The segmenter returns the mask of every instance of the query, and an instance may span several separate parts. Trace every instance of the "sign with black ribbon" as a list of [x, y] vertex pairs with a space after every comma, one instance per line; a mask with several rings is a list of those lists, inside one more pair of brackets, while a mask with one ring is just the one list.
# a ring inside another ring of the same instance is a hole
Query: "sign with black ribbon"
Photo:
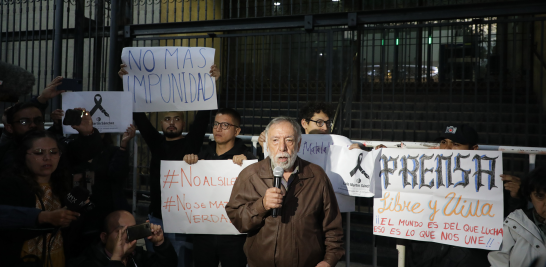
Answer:
[[332, 145], [329, 149], [329, 157], [331, 160], [330, 165], [327, 171], [330, 179], [336, 179], [342, 181], [342, 184], [337, 183], [335, 188], [338, 192], [352, 196], [365, 197], [372, 197], [381, 191], [380, 186], [376, 184], [374, 179], [371, 179], [376, 173], [379, 168], [376, 168], [377, 163], [373, 160], [379, 155], [379, 151], [368, 152], [358, 149], [349, 150], [348, 147]]
[[109, 115], [106, 111], [102, 106], [102, 98], [101, 94], [96, 94], [94, 98], [95, 105], [91, 110], [90, 112], [89, 112], [92, 117], [97, 110], [97, 109], [101, 109], [100, 110], [106, 117], [110, 117]]
[[[355, 175], [357, 172], [358, 171], [362, 174], [368, 179], [370, 178], [369, 176], [361, 166], [361, 164], [363, 160], [363, 153], [360, 153], [358, 157], [357, 164], [354, 169], [350, 172], [350, 175], [351, 177]], [[359, 183], [362, 181], [359, 179], [357, 179], [357, 183]]]
[[[132, 122], [132, 108], [133, 104], [132, 99], [132, 94], [125, 92], [68, 92], [62, 94], [62, 109], [64, 110], [76, 108], [85, 108], [89, 113], [92, 118], [94, 128], [98, 129], [100, 133], [123, 133]], [[70, 126], [63, 126], [64, 133], [71, 134], [77, 134], [77, 131]]]

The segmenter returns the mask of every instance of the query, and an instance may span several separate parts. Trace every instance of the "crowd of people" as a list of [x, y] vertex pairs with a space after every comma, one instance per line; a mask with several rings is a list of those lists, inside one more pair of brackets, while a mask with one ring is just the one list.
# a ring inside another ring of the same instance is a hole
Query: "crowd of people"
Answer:
[[[198, 111], [187, 135], [183, 135], [185, 123], [184, 113], [176, 111], [161, 113], [161, 134], [152, 124], [144, 113], [133, 113], [134, 126], [130, 125], [122, 135], [118, 146], [114, 146], [112, 135], [99, 133], [94, 127], [90, 116], [83, 108], [81, 124], [72, 126], [79, 134], [64, 138], [61, 125], [62, 109], [52, 113], [53, 125], [46, 130], [44, 126], [44, 114], [48, 101], [63, 92], [55, 89], [63, 81], [58, 76], [40, 94], [29, 101], [15, 104], [4, 112], [3, 122], [5, 126], [0, 141], [0, 244], [1, 266], [161, 266], [236, 267], [253, 266], [334, 267], [344, 254], [342, 219], [332, 185], [323, 169], [297, 157], [303, 134], [330, 134], [333, 114], [331, 107], [325, 103], [309, 102], [300, 110], [300, 122], [288, 117], [273, 118], [259, 137], [259, 144], [269, 152], [268, 157], [244, 169], [234, 184], [230, 199], [225, 209], [233, 225], [243, 235], [225, 235], [164, 233], [161, 209], [160, 160], [176, 160], [194, 164], [201, 160], [232, 160], [234, 164], [242, 165], [243, 161], [256, 158], [238, 136], [241, 132], [241, 116], [235, 109], [223, 108], [214, 111], [214, 122], [209, 126], [210, 111]], [[524, 179], [509, 175], [502, 175], [505, 191], [505, 214], [503, 243], [499, 251], [469, 249], [429, 242], [407, 241], [406, 265], [411, 266], [490, 266], [543, 266], [546, 255], [546, 169], [538, 167]], [[126, 229], [137, 224], [123, 191], [129, 168], [127, 147], [137, 128], [151, 152], [150, 175], [150, 201], [148, 220], [151, 234], [145, 238], [145, 248], [136, 246], [136, 240], [129, 240]], [[455, 132], [447, 131], [437, 138], [440, 149], [478, 150], [479, 136], [470, 125], [446, 125], [458, 128]], [[283, 170], [280, 188], [275, 187], [273, 171], [277, 166]], [[203, 146], [203, 137], [212, 128], [214, 141]], [[83, 190], [91, 196], [81, 200], [73, 197]], [[219, 78], [219, 72], [214, 65], [210, 71], [212, 76]], [[360, 144], [354, 143], [349, 149], [366, 149]], [[120, 78], [127, 73], [123, 63], [119, 72]], [[271, 216], [274, 209], [279, 211], [278, 217]], [[528, 200], [534, 207], [527, 210]]]

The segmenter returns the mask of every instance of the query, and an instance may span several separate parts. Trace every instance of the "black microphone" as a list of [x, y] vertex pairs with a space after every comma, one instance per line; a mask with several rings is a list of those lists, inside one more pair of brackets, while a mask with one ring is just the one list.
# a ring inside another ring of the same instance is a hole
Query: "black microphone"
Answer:
[[80, 211], [83, 207], [87, 206], [91, 202], [87, 203], [86, 202], [89, 197], [90, 193], [88, 190], [82, 187], [78, 186], [77, 186], [73, 188], [71, 192], [67, 194], [66, 199], [66, 205], [68, 210], [76, 212]]
[[[283, 168], [278, 166], [273, 169], [274, 180], [274, 187], [281, 189], [280, 188], [281, 184], [281, 180], [284, 172]], [[278, 208], [274, 208], [272, 212], [272, 217], [275, 218], [277, 217], [278, 212]]]
[[33, 87], [35, 83], [35, 76], [31, 73], [21, 67], [0, 61], [0, 101], [7, 102], [17, 102], [20, 96], [26, 95], [31, 92]]

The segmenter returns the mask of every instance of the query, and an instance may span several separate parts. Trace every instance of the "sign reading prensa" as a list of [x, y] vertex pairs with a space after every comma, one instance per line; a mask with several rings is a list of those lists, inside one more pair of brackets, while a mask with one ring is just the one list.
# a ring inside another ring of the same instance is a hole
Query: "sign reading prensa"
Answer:
[[122, 62], [127, 65], [126, 69], [129, 74], [123, 76], [123, 90], [132, 93], [134, 103], [133, 112], [179, 111], [192, 110], [208, 110], [217, 109], [217, 98], [215, 80], [209, 73], [211, 67], [214, 63], [214, 57], [215, 49], [203, 47], [125, 47], [122, 52]]
[[240, 172], [246, 167], [258, 161], [256, 160], [245, 160], [242, 166], [234, 164], [232, 160], [200, 160], [195, 164], [189, 165], [183, 161], [161, 161], [161, 188], [162, 214], [165, 232], [170, 233], [215, 234], [240, 234], [230, 221], [224, 208], [229, 200], [233, 186]]
[[373, 178], [380, 180], [383, 191], [381, 196], [374, 198], [374, 234], [398, 238], [435, 242], [464, 247], [497, 250], [502, 242], [503, 232], [503, 186], [500, 176], [502, 172], [502, 153], [497, 151], [484, 151], [432, 150], [382, 149], [382, 155], [377, 158], [380, 168], [379, 176]]

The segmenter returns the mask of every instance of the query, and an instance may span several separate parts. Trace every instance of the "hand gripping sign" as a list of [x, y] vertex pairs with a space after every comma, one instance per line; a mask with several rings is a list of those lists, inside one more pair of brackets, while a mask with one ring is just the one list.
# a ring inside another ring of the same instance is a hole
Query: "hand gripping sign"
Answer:
[[[127, 107], [132, 107], [132, 94], [125, 92], [100, 92], [100, 95], [95, 92], [67, 92], [62, 94], [62, 109], [64, 110], [76, 108], [84, 108], [89, 111], [91, 117], [93, 122], [93, 127], [97, 129], [101, 133], [123, 133], [132, 122], [132, 109]], [[69, 134], [76, 134], [79, 133], [70, 126], [63, 125], [63, 132]]]
[[258, 160], [244, 160], [242, 166], [234, 164], [232, 160], [200, 160], [195, 164], [189, 165], [183, 161], [161, 161], [161, 190], [162, 214], [165, 232], [170, 233], [215, 234], [240, 234], [230, 221], [225, 210], [225, 206], [229, 200], [233, 186], [240, 172], [246, 167]]

